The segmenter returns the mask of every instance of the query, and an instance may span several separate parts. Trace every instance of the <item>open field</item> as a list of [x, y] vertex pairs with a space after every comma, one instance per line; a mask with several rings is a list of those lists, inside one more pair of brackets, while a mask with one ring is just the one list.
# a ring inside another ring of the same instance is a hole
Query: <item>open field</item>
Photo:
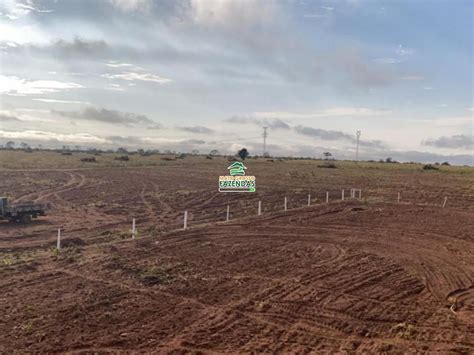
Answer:
[[[422, 165], [336, 162], [337, 169], [320, 168], [321, 161], [249, 159], [247, 174], [257, 176], [257, 193], [227, 194], [217, 192], [217, 176], [226, 174], [227, 159], [192, 156], [175, 160], [163, 160], [163, 156], [131, 156], [129, 162], [117, 161], [109, 154], [96, 157], [97, 163], [80, 163], [80, 155], [64, 156], [51, 152], [0, 152], [0, 194], [19, 202], [32, 201], [50, 203], [50, 214], [27, 225], [0, 222], [0, 313], [0, 352], [113, 352], [130, 350], [185, 353], [212, 352], [440, 352], [474, 353], [474, 168], [442, 166], [439, 171], [422, 171]], [[341, 201], [341, 188], [348, 198], [350, 188], [362, 188], [362, 199]], [[64, 247], [59, 253], [54, 249], [58, 227], [62, 229]], [[130, 240], [131, 218], [137, 218], [138, 239]], [[184, 210], [189, 211], [188, 231], [181, 230]], [[258, 200], [262, 200], [263, 216], [256, 216]], [[231, 221], [225, 222], [226, 206], [230, 205]], [[283, 211], [283, 196], [287, 196], [289, 211]], [[312, 206], [306, 207], [308, 192], [312, 198]], [[330, 204], [324, 203], [327, 190], [330, 195]], [[447, 196], [446, 208], [440, 207]], [[397, 203], [398, 191], [403, 199]]]

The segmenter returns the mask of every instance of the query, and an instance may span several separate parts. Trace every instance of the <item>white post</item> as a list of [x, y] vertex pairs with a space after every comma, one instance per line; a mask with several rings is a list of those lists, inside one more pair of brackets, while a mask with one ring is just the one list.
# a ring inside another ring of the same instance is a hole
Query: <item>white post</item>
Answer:
[[344, 199], [344, 189], [342, 189], [341, 198], [342, 202]]
[[329, 203], [329, 192], [326, 192], [326, 203]]
[[61, 247], [60, 243], [61, 233], [61, 229], [58, 229], [57, 240], [57, 249], [59, 250]]
[[352, 187], [350, 191], [351, 195], [351, 198], [355, 198], [355, 189], [353, 188]]
[[132, 239], [135, 239], [136, 235], [136, 220], [134, 217], [132, 220]]
[[447, 202], [447, 197], [444, 198], [443, 206], [442, 206], [444, 209]]
[[399, 191], [398, 193], [397, 202], [400, 203], [401, 197], [401, 195]]
[[258, 214], [260, 217], [261, 213], [261, 201], [258, 201]]
[[284, 211], [287, 211], [287, 198], [285, 195], [284, 200]]
[[226, 221], [229, 221], [230, 215], [230, 207], [231, 206], [227, 205], [226, 217]]
[[[361, 194], [362, 190], [360, 188], [359, 190], [359, 199], [361, 199]], [[353, 194], [355, 195], [355, 193]], [[354, 197], [355, 197], [356, 196], [354, 196]]]
[[185, 211], [184, 214], [184, 220], [183, 229], [185, 230], [187, 229], [187, 225], [188, 211]]
[[312, 205], [311, 204], [311, 194], [308, 194], [308, 206]]

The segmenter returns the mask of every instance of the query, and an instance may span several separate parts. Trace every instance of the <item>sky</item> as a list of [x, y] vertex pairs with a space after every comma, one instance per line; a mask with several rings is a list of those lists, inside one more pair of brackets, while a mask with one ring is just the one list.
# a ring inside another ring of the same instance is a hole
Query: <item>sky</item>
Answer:
[[45, 147], [77, 146], [110, 149], [121, 147], [208, 153], [213, 148], [230, 155], [245, 146], [252, 155], [262, 155], [263, 127], [268, 127], [267, 150], [270, 155], [318, 157], [328, 150], [338, 159], [355, 159], [356, 131], [360, 130], [359, 158], [364, 160], [391, 157], [399, 161], [443, 162], [474, 165], [473, 1], [469, 0], [290, 0], [286, 1], [220, 0], [0, 0], [0, 145], [10, 141]]

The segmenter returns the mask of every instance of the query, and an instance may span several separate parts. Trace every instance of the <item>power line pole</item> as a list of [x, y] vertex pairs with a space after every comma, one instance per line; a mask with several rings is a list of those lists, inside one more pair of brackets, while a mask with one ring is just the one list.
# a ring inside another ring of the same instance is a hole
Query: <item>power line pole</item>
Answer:
[[358, 161], [358, 157], [359, 143], [361, 132], [362, 131], [358, 130], [356, 132], [357, 139], [356, 148], [356, 161]]
[[266, 139], [268, 135], [267, 130], [268, 127], [263, 127], [263, 152], [263, 156], [265, 156], [266, 150]]

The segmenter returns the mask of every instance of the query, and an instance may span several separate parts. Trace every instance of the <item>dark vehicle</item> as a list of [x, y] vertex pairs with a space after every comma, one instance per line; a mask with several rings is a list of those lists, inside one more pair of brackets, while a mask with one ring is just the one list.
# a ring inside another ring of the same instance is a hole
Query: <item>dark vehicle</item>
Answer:
[[28, 203], [16, 204], [10, 204], [6, 197], [0, 197], [0, 220], [5, 219], [11, 221], [18, 221], [24, 223], [30, 222], [33, 218], [37, 218], [39, 216], [44, 216], [47, 206], [43, 204]]

